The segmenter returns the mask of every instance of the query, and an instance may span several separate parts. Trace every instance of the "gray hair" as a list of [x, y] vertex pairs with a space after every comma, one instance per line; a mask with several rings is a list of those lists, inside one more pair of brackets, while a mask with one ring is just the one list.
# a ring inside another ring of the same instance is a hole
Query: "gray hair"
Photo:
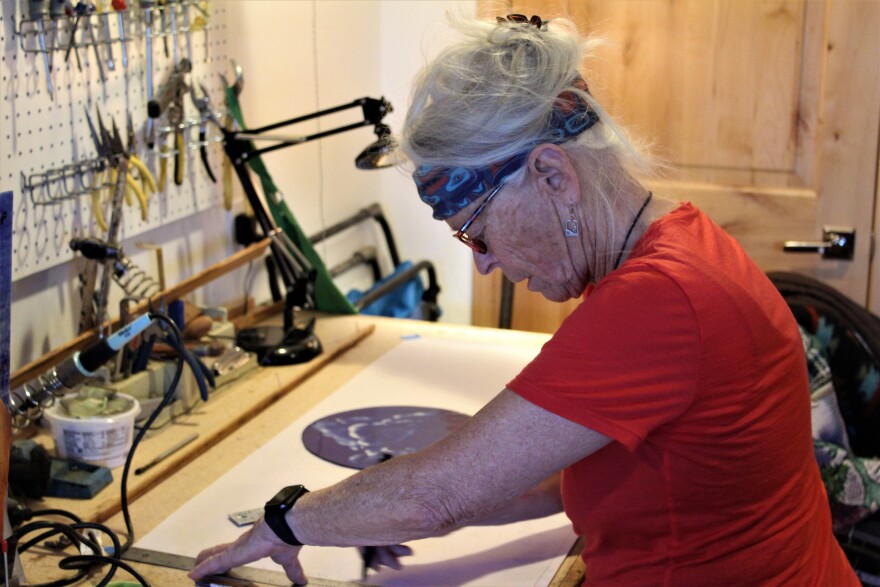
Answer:
[[611, 149], [626, 168], [648, 171], [650, 164], [634, 144], [590, 95], [573, 85], [581, 61], [599, 41], [582, 38], [570, 19], [554, 19], [541, 31], [536, 26], [514, 23], [499, 23], [449, 16], [451, 23], [462, 35], [461, 41], [444, 49], [416, 78], [399, 147], [414, 165], [483, 167], [531, 149], [538, 144], [555, 141], [549, 122], [556, 98], [566, 90], [580, 95], [599, 115], [599, 123], [566, 145], [576, 143], [598, 150]]
[[[583, 205], [596, 225], [589, 235], [596, 255], [593, 263], [595, 276], [600, 277], [610, 271], [615, 252], [614, 204], [621, 190], [637, 183], [633, 175], [649, 175], [654, 165], [641, 146], [637, 146], [590, 95], [572, 84], [579, 74], [578, 67], [600, 40], [581, 36], [573, 22], [564, 18], [555, 18], [545, 27], [510, 22], [498, 23], [449, 15], [450, 24], [462, 35], [460, 41], [444, 49], [416, 78], [399, 148], [412, 164], [472, 167], [484, 167], [529, 150], [538, 144], [555, 142], [549, 122], [556, 98], [564, 91], [576, 93], [585, 100], [599, 116], [599, 122], [575, 138], [559, 145], [569, 154], [590, 197]], [[516, 186], [526, 177], [524, 167], [507, 180]]]

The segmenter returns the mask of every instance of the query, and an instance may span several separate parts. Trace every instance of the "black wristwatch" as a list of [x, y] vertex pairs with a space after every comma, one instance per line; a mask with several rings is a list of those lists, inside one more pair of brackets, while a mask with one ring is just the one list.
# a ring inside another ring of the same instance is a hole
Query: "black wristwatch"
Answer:
[[289, 526], [286, 520], [285, 515], [293, 506], [298, 499], [309, 492], [303, 485], [295, 485], [286, 487], [281, 490], [271, 499], [264, 505], [264, 518], [268, 526], [273, 530], [277, 537], [286, 543], [295, 546], [301, 546], [303, 543], [298, 540]]

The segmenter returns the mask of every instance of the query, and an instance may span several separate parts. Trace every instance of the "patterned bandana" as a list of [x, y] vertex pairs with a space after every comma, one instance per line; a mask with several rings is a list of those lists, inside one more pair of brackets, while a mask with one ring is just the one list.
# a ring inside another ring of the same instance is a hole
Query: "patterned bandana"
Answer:
[[[447, 219], [515, 173], [526, 161], [531, 148], [506, 159], [481, 168], [453, 167], [438, 165], [421, 165], [412, 173], [420, 198], [434, 209], [433, 218], [439, 220]], [[562, 143], [580, 134], [594, 125], [599, 120], [598, 116], [578, 94], [568, 90], [558, 95], [550, 117], [549, 126], [553, 135], [549, 142], [556, 144]], [[586, 82], [579, 75], [571, 84], [584, 91], [589, 92]]]

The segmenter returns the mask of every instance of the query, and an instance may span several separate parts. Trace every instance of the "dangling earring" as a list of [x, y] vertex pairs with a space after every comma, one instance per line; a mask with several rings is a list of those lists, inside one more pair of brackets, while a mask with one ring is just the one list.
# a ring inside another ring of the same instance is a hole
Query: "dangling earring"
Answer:
[[565, 221], [564, 226], [564, 235], [569, 238], [575, 237], [579, 235], [579, 224], [574, 211], [573, 202], [570, 206], [570, 217]]

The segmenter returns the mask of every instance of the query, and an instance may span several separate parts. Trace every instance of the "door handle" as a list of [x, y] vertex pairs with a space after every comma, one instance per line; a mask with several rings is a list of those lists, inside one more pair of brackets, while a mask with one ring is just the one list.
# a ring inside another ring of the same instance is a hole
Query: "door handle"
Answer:
[[783, 251], [787, 253], [819, 253], [824, 258], [850, 261], [854, 258], [855, 229], [847, 227], [835, 227], [825, 226], [823, 230], [823, 242], [797, 241], [784, 241]]

